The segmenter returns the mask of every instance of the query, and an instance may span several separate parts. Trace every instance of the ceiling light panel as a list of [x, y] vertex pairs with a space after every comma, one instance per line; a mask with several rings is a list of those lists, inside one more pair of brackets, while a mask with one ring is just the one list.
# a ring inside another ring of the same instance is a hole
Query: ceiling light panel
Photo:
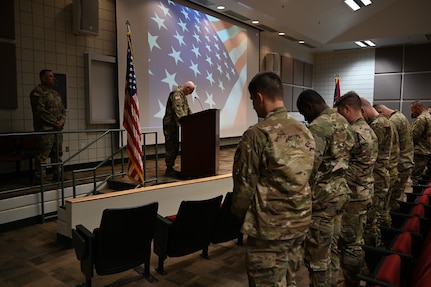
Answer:
[[360, 41], [356, 41], [355, 44], [361, 47], [366, 47], [367, 45]]
[[372, 4], [371, 0], [361, 0], [362, 3], [366, 6], [370, 5], [371, 4]]
[[344, 3], [345, 3], [354, 11], [356, 11], [360, 9], [360, 7], [355, 1], [351, 0], [345, 0]]

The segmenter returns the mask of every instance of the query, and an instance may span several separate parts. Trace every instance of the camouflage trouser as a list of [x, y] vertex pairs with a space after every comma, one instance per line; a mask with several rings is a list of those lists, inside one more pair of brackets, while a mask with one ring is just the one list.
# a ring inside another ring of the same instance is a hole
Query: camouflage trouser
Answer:
[[167, 167], [172, 167], [175, 165], [175, 161], [177, 156], [179, 152], [179, 127], [177, 126], [163, 126], [163, 131], [165, 139], [165, 162]]
[[397, 201], [400, 197], [401, 195], [401, 191], [396, 189], [400, 188], [398, 186], [397, 188], [399, 179], [400, 176], [397, 168], [393, 168], [390, 172], [390, 184], [389, 188], [387, 206], [386, 204], [385, 211], [384, 226], [391, 226], [391, 219], [390, 212], [392, 211], [393, 205], [393, 201], [395, 201], [396, 208], [398, 205]]
[[280, 287], [285, 286], [292, 287], [296, 287], [295, 275], [299, 268], [302, 257], [305, 235], [299, 238], [288, 240], [263, 240], [255, 238], [249, 236], [247, 239], [246, 250], [246, 260], [249, 286], [254, 287], [254, 286], [265, 287], [263, 286]]
[[376, 247], [381, 246], [381, 236], [379, 226], [380, 225], [388, 226], [387, 223], [386, 207], [389, 201], [389, 189], [387, 183], [383, 183], [375, 182], [374, 189], [374, 195], [372, 199], [372, 203], [370, 207], [367, 212], [367, 219], [365, 228], [363, 236], [365, 244], [370, 245]]
[[[63, 134], [59, 133], [48, 134], [40, 135], [38, 141], [38, 148], [39, 152], [35, 157], [35, 177], [37, 178], [46, 177], [46, 169], [44, 168], [41, 169], [41, 164], [48, 164], [50, 157], [51, 159], [51, 163], [58, 163], [62, 161], [61, 156], [62, 158], [62, 150]], [[52, 168], [54, 176], [59, 176], [59, 166], [54, 164]]]
[[328, 287], [326, 286], [336, 287], [337, 285], [340, 264], [339, 257], [338, 241], [340, 236], [341, 214], [331, 216], [323, 212], [313, 212], [312, 219], [305, 242], [304, 255], [304, 260], [309, 272], [310, 287]]
[[339, 243], [340, 253], [340, 261], [345, 281], [344, 282], [346, 287], [359, 287], [360, 282], [356, 277], [357, 274], [361, 272], [361, 270], [364, 265], [364, 252], [361, 246], [363, 243], [363, 233], [366, 222], [367, 211], [372, 200], [363, 200], [361, 201], [350, 201], [347, 206], [342, 218], [341, 230]]
[[414, 164], [411, 175], [412, 183], [412, 185], [416, 185], [418, 184], [420, 179], [422, 179], [422, 174], [424, 174], [426, 170], [430, 156], [426, 155], [420, 155], [414, 154]]
[[410, 168], [405, 170], [398, 173], [398, 177], [395, 183], [391, 193], [390, 203], [389, 203], [391, 211], [395, 211], [399, 210], [399, 205], [397, 201], [402, 199], [404, 198], [404, 194], [405, 188], [407, 184], [408, 178], [410, 177], [412, 170], [412, 168]]

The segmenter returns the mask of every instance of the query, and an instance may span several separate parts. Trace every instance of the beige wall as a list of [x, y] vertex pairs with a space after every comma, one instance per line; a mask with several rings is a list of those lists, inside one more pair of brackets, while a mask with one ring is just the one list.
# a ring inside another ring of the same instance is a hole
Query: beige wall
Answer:
[[[90, 126], [86, 125], [86, 106], [84, 70], [84, 52], [88, 51], [104, 55], [116, 56], [115, 9], [114, 0], [99, 0], [99, 36], [85, 35], [75, 35], [72, 31], [72, 0], [15, 0], [15, 40], [6, 40], [16, 45], [18, 93], [18, 108], [14, 110], [2, 110], [0, 114], [0, 132], [24, 132], [33, 131], [31, 106], [28, 93], [39, 83], [39, 71], [46, 68], [51, 69], [56, 73], [66, 74], [67, 80], [67, 93], [68, 113], [65, 131], [93, 129], [102, 129], [112, 127], [106, 125]], [[65, 158], [80, 147], [91, 141], [95, 134], [81, 134], [80, 139], [74, 134], [65, 134], [64, 147], [69, 147], [70, 152], [65, 152]], [[94, 150], [85, 153], [81, 158], [86, 159], [94, 159], [98, 155], [105, 157], [104, 152]], [[79, 162], [78, 158], [73, 162]]]

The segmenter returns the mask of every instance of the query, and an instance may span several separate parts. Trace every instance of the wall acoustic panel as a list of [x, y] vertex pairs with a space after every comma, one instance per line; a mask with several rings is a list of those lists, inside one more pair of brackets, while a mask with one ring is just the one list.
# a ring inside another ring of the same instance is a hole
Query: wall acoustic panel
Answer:
[[0, 85], [2, 88], [2, 94], [0, 102], [0, 109], [15, 109], [18, 107], [17, 92], [17, 78], [16, 59], [15, 44], [7, 43], [0, 42], [0, 53], [2, 56], [2, 63], [0, 66]]
[[293, 84], [296, 85], [303, 86], [304, 84], [304, 62], [294, 59], [293, 62], [293, 66], [294, 66], [293, 70], [294, 74], [293, 79]]
[[309, 87], [311, 88], [313, 85], [313, 65], [308, 63], [304, 63], [304, 86]]
[[14, 9], [14, 0], [2, 0], [0, 3], [0, 38], [15, 39], [15, 33], [14, 26], [15, 28], [14, 14], [15, 16]]
[[375, 73], [388, 73], [401, 72], [402, 70], [403, 53], [403, 49], [402, 45], [397, 47], [379, 48], [375, 50]]
[[431, 71], [431, 44], [422, 44], [424, 45], [405, 46], [405, 51], [404, 68], [405, 72], [424, 71]]
[[298, 112], [297, 106], [296, 103], [300, 93], [304, 90], [303, 88], [295, 87], [293, 89], [293, 95], [292, 100], [293, 98], [292, 107], [293, 105], [292, 111], [297, 112]]
[[374, 100], [401, 100], [401, 74], [389, 75], [375, 75], [374, 86]]
[[285, 56], [282, 56], [281, 61], [281, 78], [283, 83], [288, 84], [292, 84], [293, 82], [293, 58]]
[[403, 100], [422, 100], [431, 98], [431, 72], [429, 73], [411, 74], [407, 74], [404, 76], [403, 95]]
[[[293, 110], [293, 87], [289, 85], [283, 84], [283, 90], [284, 94], [283, 98], [284, 104], [288, 112]], [[295, 104], [296, 106], [296, 103]]]

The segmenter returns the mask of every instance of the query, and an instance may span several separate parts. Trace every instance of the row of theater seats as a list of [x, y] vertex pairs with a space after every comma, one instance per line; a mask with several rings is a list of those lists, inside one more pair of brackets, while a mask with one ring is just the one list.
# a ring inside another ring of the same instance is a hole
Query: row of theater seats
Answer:
[[136, 271], [149, 281], [153, 283], [158, 281], [150, 272], [151, 242], [153, 242], [153, 251], [158, 257], [158, 264], [156, 271], [162, 275], [166, 274], [164, 267], [164, 261], [169, 257], [178, 257], [186, 255], [202, 250], [202, 256], [208, 259], [208, 245], [238, 239], [238, 244], [242, 245], [242, 235], [240, 231], [241, 222], [231, 213], [232, 192], [227, 192], [222, 204], [223, 195], [204, 200], [182, 201], [176, 215], [163, 217], [158, 214], [158, 203], [154, 202], [146, 205], [131, 208], [111, 209], [104, 209], [100, 225], [92, 232], [82, 225], [78, 225], [72, 231], [72, 238], [76, 255], [80, 263], [82, 272], [86, 278], [86, 282], [77, 286], [92, 286], [93, 267], [98, 275], [105, 275], [119, 273], [133, 268]]
[[21, 136], [4, 136], [0, 137], [0, 163], [6, 162], [14, 163], [16, 164], [16, 168], [15, 172], [18, 173], [21, 171], [21, 162], [28, 160], [30, 170], [34, 169], [33, 168], [32, 160], [35, 156], [37, 152], [38, 148], [38, 135], [23, 135]]
[[413, 193], [407, 193], [407, 198], [406, 202], [400, 202], [400, 208], [399, 212], [391, 212], [392, 223], [392, 227], [380, 227], [384, 248], [377, 248], [364, 245], [363, 248], [365, 252], [365, 261], [370, 273], [357, 275], [359, 278], [368, 284], [365, 286], [382, 287], [426, 287], [431, 286], [431, 234], [430, 230], [431, 208], [431, 182], [426, 185], [421, 185], [413, 188]]

